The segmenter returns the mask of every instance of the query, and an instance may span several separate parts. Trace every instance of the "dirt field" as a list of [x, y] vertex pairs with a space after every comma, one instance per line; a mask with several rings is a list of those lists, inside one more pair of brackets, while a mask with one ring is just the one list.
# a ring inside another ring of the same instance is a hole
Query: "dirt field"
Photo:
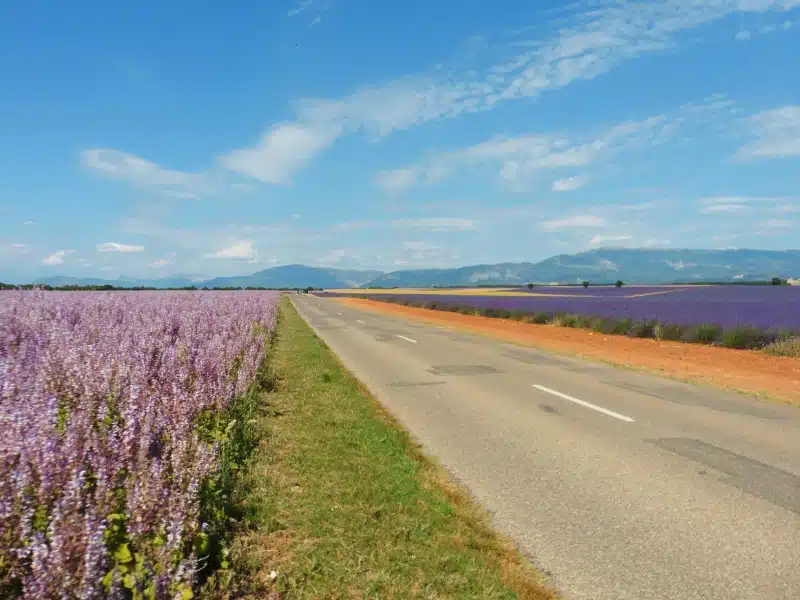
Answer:
[[800, 359], [772, 357], [756, 352], [680, 343], [606, 335], [584, 330], [544, 325], [527, 324], [514, 321], [436, 311], [355, 298], [335, 298], [336, 301], [355, 305], [374, 312], [397, 315], [479, 333], [560, 353], [580, 356], [657, 373], [670, 377], [737, 390], [791, 403], [800, 406]]

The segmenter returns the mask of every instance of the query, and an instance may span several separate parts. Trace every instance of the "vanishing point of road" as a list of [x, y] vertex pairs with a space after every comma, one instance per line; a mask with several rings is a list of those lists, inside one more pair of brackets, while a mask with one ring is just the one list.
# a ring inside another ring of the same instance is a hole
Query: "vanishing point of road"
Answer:
[[537, 350], [432, 325], [360, 309], [336, 301], [297, 296], [294, 303], [303, 317], [344, 363], [405, 426], [427, 454], [435, 458], [490, 512], [495, 528], [509, 536], [567, 598], [578, 600], [735, 600], [800, 599], [800, 409]]

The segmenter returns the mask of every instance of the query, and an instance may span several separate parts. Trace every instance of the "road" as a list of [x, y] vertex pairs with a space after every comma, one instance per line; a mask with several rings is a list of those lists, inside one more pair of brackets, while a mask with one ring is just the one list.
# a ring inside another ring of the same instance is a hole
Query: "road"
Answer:
[[551, 354], [497, 340], [357, 308], [332, 300], [296, 295], [295, 304], [303, 317], [346, 365], [406, 427], [428, 455], [436, 458], [490, 512], [495, 528], [511, 538], [567, 598], [578, 600], [800, 599], [800, 410], [733, 393], [698, 387], [611, 366]]

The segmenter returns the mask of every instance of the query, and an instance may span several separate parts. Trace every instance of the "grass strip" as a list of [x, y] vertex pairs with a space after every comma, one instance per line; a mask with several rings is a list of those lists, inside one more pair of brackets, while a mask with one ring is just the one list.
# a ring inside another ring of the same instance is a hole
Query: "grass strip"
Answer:
[[276, 389], [264, 397], [263, 409], [256, 419], [264, 438], [255, 453], [236, 499], [245, 514], [231, 549], [231, 568], [217, 573], [204, 590], [205, 597], [314, 598], [411, 598], [552, 599], [556, 597], [511, 543], [491, 530], [486, 516], [442, 469], [421, 455], [407, 433], [399, 427], [298, 315], [285, 297], [271, 363]]

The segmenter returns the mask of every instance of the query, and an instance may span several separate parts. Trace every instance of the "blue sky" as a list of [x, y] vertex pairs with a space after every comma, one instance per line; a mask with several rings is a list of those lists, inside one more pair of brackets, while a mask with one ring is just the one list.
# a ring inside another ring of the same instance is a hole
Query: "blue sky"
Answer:
[[0, 280], [20, 281], [46, 275], [158, 277], [176, 273], [239, 274], [287, 263], [386, 270], [539, 259], [604, 246], [783, 249], [800, 246], [800, 105], [800, 0], [668, 0], [555, 2], [551, 0], [407, 0], [403, 2], [355, 0], [243, 0], [238, 3], [143, 0], [135, 3], [5, 0], [0, 7]]

